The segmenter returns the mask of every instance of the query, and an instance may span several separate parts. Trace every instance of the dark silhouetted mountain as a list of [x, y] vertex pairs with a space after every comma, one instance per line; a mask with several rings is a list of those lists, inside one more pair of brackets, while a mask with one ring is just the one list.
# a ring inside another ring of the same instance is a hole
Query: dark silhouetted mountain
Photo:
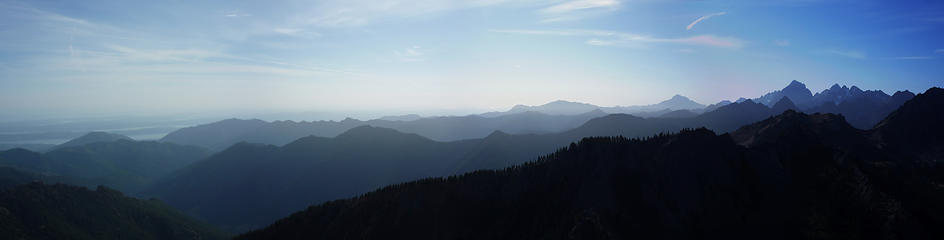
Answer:
[[59, 145], [55, 146], [52, 150], [70, 147], [86, 145], [87, 144], [102, 142], [111, 142], [119, 140], [129, 140], [134, 141], [131, 138], [123, 135], [104, 132], [91, 132], [81, 136]]
[[804, 109], [804, 112], [811, 113], [831, 113], [840, 114], [846, 117], [847, 121], [853, 126], [860, 129], [870, 129], [874, 126], [886, 116], [907, 101], [914, 97], [913, 93], [906, 91], [901, 92], [896, 92], [893, 96], [889, 96], [880, 91], [862, 91], [853, 86], [848, 92], [851, 93], [840, 98], [836, 98], [837, 104], [832, 100], [827, 101], [817, 106]]
[[837, 105], [844, 101], [859, 98], [868, 98], [874, 101], [882, 102], [887, 101], [888, 95], [881, 91], [873, 90], [864, 91], [855, 86], [849, 87], [845, 86], [841, 86], [835, 84], [828, 89], [814, 95], [811, 106], [817, 106], [826, 103], [832, 103]]
[[208, 155], [207, 150], [193, 146], [183, 146], [171, 143], [163, 143], [152, 141], [140, 141], [118, 140], [111, 142], [100, 142], [71, 147], [61, 148], [42, 154], [22, 149], [16, 149], [0, 152], [0, 166], [7, 166], [27, 171], [56, 176], [66, 176], [87, 179], [92, 183], [104, 185], [130, 192], [136, 192], [153, 181]]
[[793, 80], [789, 85], [781, 90], [771, 92], [754, 100], [755, 102], [763, 104], [770, 107], [780, 100], [784, 97], [789, 97], [797, 106], [806, 107], [812, 102], [813, 96], [811, 91], [803, 83]]
[[234, 229], [246, 229], [257, 228], [291, 212], [313, 203], [359, 194], [389, 184], [427, 177], [444, 175], [473, 145], [474, 141], [436, 142], [415, 134], [402, 133], [391, 129], [363, 126], [354, 128], [334, 138], [327, 138], [312, 136], [299, 139], [282, 147], [244, 143], [240, 143], [182, 170], [168, 181], [156, 185], [150, 192], [174, 206], [215, 223]]
[[[720, 107], [725, 106], [732, 103], [732, 102], [727, 100], [723, 100], [719, 102], [714, 104], [711, 104], [707, 106], [699, 111], [697, 112], [708, 112], [713, 111]], [[738, 103], [743, 102], [742, 100], [747, 100], [743, 98], [737, 100]]]
[[44, 152], [49, 150], [56, 146], [55, 144], [43, 144], [21, 143], [0, 143], [0, 151], [3, 151], [17, 148], [21, 148], [36, 152]]
[[868, 144], [865, 132], [851, 127], [841, 115], [827, 114], [820, 114], [808, 115], [788, 108], [782, 114], [757, 123], [746, 125], [729, 134], [735, 142], [741, 145], [749, 147], [762, 146], [775, 146], [780, 142], [793, 143], [802, 139], [812, 141], [816, 144], [832, 147], [840, 147], [848, 149], [857, 144]]
[[561, 147], [585, 137], [598, 136], [610, 136], [641, 137], [664, 133], [674, 132], [686, 128], [706, 127], [721, 132], [727, 132], [732, 131], [743, 125], [762, 120], [775, 114], [766, 106], [749, 101], [726, 105], [714, 111], [706, 113], [690, 118], [643, 118], [626, 114], [614, 114], [593, 119], [578, 128], [556, 134], [534, 135], [510, 135], [502, 137], [489, 137], [477, 146], [481, 147], [471, 152], [476, 155], [463, 160], [452, 174], [462, 173], [482, 169], [499, 169], [533, 160], [534, 156], [549, 153]]
[[[758, 102], [775, 109], [774, 112], [778, 114], [787, 108], [775, 108], [776, 103], [786, 97], [796, 106], [790, 109], [800, 110], [807, 113], [833, 113], [843, 115], [852, 126], [861, 129], [870, 129], [877, 123], [914, 95], [908, 91], [896, 92], [894, 96], [890, 96], [879, 90], [862, 90], [855, 86], [849, 87], [836, 84], [825, 90], [814, 95], [808, 90], [804, 84], [794, 80], [788, 86], [781, 90], [771, 92], [754, 100]], [[709, 109], [715, 106], [710, 106], [705, 109]]]
[[[727, 132], [732, 131], [743, 125], [761, 120], [778, 113], [773, 111], [769, 108], [762, 104], [756, 103], [751, 100], [747, 100], [741, 102], [729, 104], [719, 108], [714, 111], [703, 113], [695, 118], [679, 120], [685, 124], [681, 127], [687, 127], [691, 128], [698, 127], [706, 127], [717, 132]], [[679, 131], [680, 127], [667, 132]]]
[[[939, 162], [917, 162], [913, 155], [901, 155], [888, 148], [897, 137], [942, 136], [942, 127], [932, 128], [922, 135], [910, 136], [914, 131], [892, 128], [912, 124], [912, 119], [944, 105], [944, 94], [938, 88], [915, 98], [872, 131], [859, 130], [846, 123], [842, 116], [830, 114], [807, 115], [792, 110], [721, 136], [705, 129], [683, 130], [677, 134], [661, 134], [641, 140], [618, 137], [587, 138], [533, 162], [497, 171], [480, 171], [447, 178], [432, 178], [390, 186], [354, 198], [327, 202], [291, 215], [264, 229], [243, 234], [237, 239], [341, 239], [355, 236], [359, 239], [743, 239], [796, 239], [800, 238], [845, 239], [938, 239], [943, 237], [944, 193], [939, 184], [944, 173]], [[919, 153], [934, 152], [942, 146], [932, 143], [907, 149]], [[940, 112], [925, 123], [940, 119]], [[884, 132], [901, 133], [894, 137]], [[929, 95], [940, 95], [936, 100]]]
[[185, 145], [191, 145], [204, 147], [213, 150], [222, 149], [240, 141], [232, 140], [255, 131], [269, 123], [256, 119], [249, 120], [233, 119], [228, 119], [217, 122], [179, 129], [164, 136], [161, 140], [163, 142], [170, 142]]
[[799, 111], [799, 110], [795, 104], [787, 97], [783, 97], [776, 103], [771, 107], [771, 111], [778, 114], [783, 112], [787, 110], [790, 110]]
[[91, 192], [88, 188], [57, 184], [49, 185], [39, 183], [31, 183], [11, 188], [0, 190], [0, 238], [9, 239], [223, 239], [229, 237], [225, 233], [189, 217], [156, 200], [141, 200], [128, 197], [117, 191], [103, 187]]
[[481, 169], [499, 169], [533, 160], [538, 156], [552, 152], [582, 138], [592, 136], [614, 136], [639, 137], [677, 131], [684, 128], [705, 126], [725, 132], [735, 130], [738, 126], [765, 119], [773, 114], [767, 106], [747, 101], [722, 107], [715, 111], [688, 118], [643, 118], [625, 114], [614, 114], [592, 119], [579, 127], [564, 132], [547, 134], [512, 134], [497, 130], [484, 138], [449, 142], [437, 142], [418, 135], [377, 127], [358, 127], [332, 138], [311, 136], [299, 139], [282, 147], [247, 144], [238, 144], [204, 161], [198, 162], [156, 186], [148, 193], [159, 197], [172, 205], [209, 221], [235, 230], [257, 228], [291, 212], [314, 203], [351, 196], [369, 191], [385, 185], [428, 177], [453, 175]]
[[[537, 112], [524, 112], [494, 117], [483, 117], [475, 115], [456, 117], [439, 117], [423, 118], [412, 121], [397, 121], [377, 120], [363, 121], [357, 120], [302, 122], [285, 121], [267, 122], [256, 120], [229, 120], [182, 129], [169, 134], [161, 141], [201, 146], [218, 151], [238, 142], [253, 142], [281, 146], [299, 138], [312, 135], [326, 137], [332, 137], [357, 126], [369, 125], [395, 129], [402, 132], [418, 134], [439, 141], [449, 141], [482, 138], [494, 131], [501, 131], [515, 134], [560, 132], [574, 128], [593, 118], [606, 115], [603, 111], [595, 110], [576, 115], [550, 115]], [[247, 121], [244, 123], [234, 123], [239, 121]]]
[[10, 166], [15, 167], [21, 169], [27, 169], [34, 170], [47, 168], [46, 163], [42, 158], [42, 153], [35, 152], [20, 148], [16, 148], [4, 151], [0, 151], [0, 166]]
[[23, 184], [34, 182], [57, 183], [85, 186], [91, 186], [87, 180], [63, 176], [52, 176], [19, 170], [9, 167], [0, 167], [0, 190]]
[[697, 116], [698, 114], [689, 110], [676, 110], [661, 115], [658, 117], [663, 118], [689, 118]]
[[916, 96], [911, 100], [904, 103], [901, 107], [894, 111], [886, 118], [876, 125], [875, 138], [879, 139], [886, 143], [888, 147], [894, 149], [903, 155], [911, 155], [923, 163], [932, 164], [939, 164], [940, 160], [944, 158], [944, 138], [941, 134], [944, 130], [944, 96], [944, 89], [938, 88], [931, 88], [924, 93]]

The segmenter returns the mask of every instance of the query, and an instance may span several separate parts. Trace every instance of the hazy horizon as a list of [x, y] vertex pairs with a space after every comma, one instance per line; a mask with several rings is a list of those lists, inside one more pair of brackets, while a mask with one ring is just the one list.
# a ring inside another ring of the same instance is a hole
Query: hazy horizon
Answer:
[[461, 115], [505, 110], [517, 104], [538, 105], [559, 99], [605, 106], [653, 104], [679, 93], [705, 105], [745, 97], [756, 97], [798, 79], [816, 93], [835, 83], [891, 93], [900, 90], [919, 92], [942, 83], [944, 3], [902, 4], [873, 1], [710, 1], [684, 2], [596, 0], [556, 1], [429, 1], [382, 3], [367, 1], [281, 1], [277, 4], [244, 2], [159, 3], [143, 2], [55, 2], [5, 1], [0, 4], [0, 117], [5, 120], [97, 116], [143, 116], [217, 113], [234, 117], [262, 113], [311, 112], [373, 116], [409, 114], [434, 115]]

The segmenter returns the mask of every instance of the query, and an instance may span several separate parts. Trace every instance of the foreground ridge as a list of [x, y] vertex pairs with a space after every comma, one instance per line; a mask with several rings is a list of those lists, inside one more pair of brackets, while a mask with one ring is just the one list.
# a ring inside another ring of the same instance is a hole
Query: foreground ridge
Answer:
[[[704, 238], [767, 239], [824, 238], [863, 239], [932, 239], [944, 237], [944, 232], [936, 227], [942, 223], [944, 194], [937, 183], [944, 175], [938, 162], [914, 161], [915, 156], [900, 153], [908, 151], [925, 156], [939, 152], [937, 145], [919, 145], [903, 148], [884, 126], [908, 126], [914, 114], [927, 114], [944, 93], [935, 88], [907, 103], [875, 129], [861, 130], [851, 127], [839, 114], [805, 114], [789, 110], [782, 114], [723, 135], [704, 129], [685, 129], [676, 134], [661, 134], [647, 138], [597, 137], [587, 138], [536, 161], [497, 171], [479, 171], [459, 176], [429, 179], [394, 185], [351, 199], [331, 201], [294, 214], [266, 228], [241, 235], [238, 239], [375, 239], [398, 238], [423, 239], [629, 239], [635, 238], [678, 239]], [[902, 130], [897, 135], [923, 136], [942, 132], [919, 134], [912, 130]]]

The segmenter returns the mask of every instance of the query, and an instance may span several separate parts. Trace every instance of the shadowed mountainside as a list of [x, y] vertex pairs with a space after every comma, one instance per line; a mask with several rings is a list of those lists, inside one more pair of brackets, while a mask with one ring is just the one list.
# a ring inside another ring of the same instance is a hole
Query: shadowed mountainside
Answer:
[[13, 149], [5, 151], [0, 151], [0, 165], [51, 176], [66, 176], [77, 179], [85, 179], [87, 182], [69, 184], [86, 185], [93, 183], [109, 186], [130, 193], [135, 193], [155, 180], [166, 176], [170, 173], [198, 160], [206, 157], [209, 153], [204, 148], [151, 141], [135, 141], [121, 139], [113, 142], [96, 142], [78, 146], [60, 148], [44, 153], [37, 153], [22, 149]]
[[81, 136], [54, 147], [49, 150], [52, 150], [85, 145], [93, 143], [104, 142], [112, 142], [120, 140], [125, 140], [134, 141], [131, 138], [123, 135], [104, 132], [91, 132]]
[[[644, 118], [623, 114], [614, 114], [593, 119], [574, 129], [554, 134], [513, 134], [494, 132], [485, 138], [450, 142], [436, 142], [421, 136], [378, 127], [356, 127], [334, 138], [312, 136], [299, 139], [282, 147], [253, 144], [237, 144], [203, 161], [197, 163], [157, 184], [146, 193], [159, 197], [174, 206], [207, 220], [236, 230], [257, 228], [291, 212], [314, 203], [356, 195], [387, 185], [428, 177], [454, 175], [482, 169], [499, 169], [533, 160], [538, 156], [550, 153], [584, 137], [599, 136], [643, 137], [688, 128], [706, 127], [719, 132], [729, 132], [740, 126], [765, 119], [777, 113], [764, 105], [749, 100], [723, 106], [713, 111], [689, 118]], [[789, 99], [782, 98], [782, 109], [792, 109]]]
[[14, 187], [0, 190], [0, 238], [9, 239], [225, 239], [228, 235], [207, 224], [195, 220], [156, 200], [141, 200], [128, 197], [117, 191], [99, 186], [94, 192], [86, 188], [59, 184], [49, 185], [38, 183], [29, 183]]
[[534, 162], [498, 171], [479, 171], [455, 177], [428, 179], [390, 186], [355, 198], [328, 202], [294, 214], [264, 229], [247, 233], [240, 239], [342, 239], [346, 238], [371, 239], [403, 238], [418, 239], [460, 238], [467, 239], [577, 239], [684, 238], [785, 239], [808, 238], [835, 239], [934, 239], [944, 237], [944, 231], [936, 227], [942, 224], [944, 192], [940, 187], [944, 170], [937, 161], [920, 161], [940, 159], [940, 140], [934, 140], [944, 133], [936, 120], [941, 118], [940, 108], [944, 102], [944, 91], [934, 88], [907, 103], [872, 130], [864, 131], [852, 127], [840, 116], [828, 114], [809, 115], [791, 111], [719, 136], [705, 129], [685, 130], [678, 134], [658, 136], [641, 140], [617, 137], [588, 138]]
[[[567, 131], [580, 126], [591, 119], [611, 114], [631, 114], [638, 117], [669, 119], [687, 119], [683, 126], [698, 127], [701, 119], [695, 119], [698, 115], [714, 112], [733, 102], [727, 101], [705, 106], [678, 94], [670, 99], [657, 104], [625, 107], [601, 107], [589, 104], [564, 101], [557, 101], [538, 106], [517, 105], [508, 111], [456, 117], [430, 117], [424, 118], [414, 115], [397, 116], [365, 121], [347, 119], [340, 121], [318, 121], [310, 122], [245, 120], [233, 119], [181, 129], [165, 136], [162, 141], [188, 145], [202, 146], [213, 151], [220, 151], [238, 142], [250, 142], [281, 146], [308, 135], [333, 137], [357, 126], [368, 125], [395, 129], [402, 132], [413, 133], [438, 141], [449, 141], [484, 138], [495, 131], [513, 134], [543, 134]], [[754, 117], [747, 121], [736, 118], [722, 129], [712, 129], [725, 132], [744, 124], [762, 119], [767, 116], [781, 113], [788, 109], [800, 110], [807, 113], [834, 113], [844, 115], [850, 124], [861, 129], [870, 129], [889, 113], [915, 95], [909, 92], [896, 92], [892, 97], [878, 90], [863, 91], [857, 87], [834, 86], [814, 95], [803, 83], [792, 81], [787, 87], [767, 94], [751, 101], [772, 109], [759, 118]], [[744, 116], [764, 111], [760, 109], [748, 109]], [[748, 99], [741, 99], [733, 103], [742, 104]], [[778, 106], [785, 98], [789, 101]], [[673, 132], [681, 128], [672, 128]]]

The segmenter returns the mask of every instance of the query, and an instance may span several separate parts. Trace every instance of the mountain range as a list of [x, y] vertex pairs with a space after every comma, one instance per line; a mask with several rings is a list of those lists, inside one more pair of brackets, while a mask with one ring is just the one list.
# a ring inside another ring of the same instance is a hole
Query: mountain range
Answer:
[[[712, 112], [723, 106], [733, 103], [743, 103], [747, 98], [734, 101], [723, 101], [710, 105], [703, 105], [681, 95], [675, 95], [670, 99], [651, 105], [604, 107], [583, 103], [560, 100], [537, 106], [516, 105], [506, 112], [493, 112], [476, 115], [440, 117], [421, 117], [417, 115], [392, 116], [379, 119], [364, 121], [349, 118], [342, 121], [316, 121], [310, 122], [246, 120], [232, 119], [181, 129], [165, 136], [161, 141], [205, 147], [213, 151], [219, 151], [241, 141], [282, 146], [296, 139], [311, 135], [325, 137], [333, 137], [357, 126], [368, 125], [395, 129], [402, 132], [413, 133], [438, 141], [449, 141], [482, 138], [496, 131], [514, 134], [537, 134], [561, 132], [576, 128], [591, 119], [612, 114], [628, 114], [647, 118], [680, 119], [693, 118], [701, 114]], [[905, 90], [891, 96], [876, 90], [863, 91], [857, 87], [834, 86], [814, 95], [804, 84], [794, 80], [787, 87], [750, 100], [774, 109], [777, 115], [785, 108], [774, 105], [784, 98], [789, 99], [795, 109], [808, 113], [834, 113], [843, 115], [852, 126], [862, 129], [870, 129], [886, 115], [915, 95]]]
[[350, 118], [340, 121], [321, 121], [305, 122], [283, 121], [267, 122], [260, 120], [250, 120], [230, 119], [208, 124], [180, 129], [165, 136], [161, 141], [187, 145], [196, 145], [216, 151], [222, 150], [238, 142], [251, 142], [282, 146], [299, 138], [309, 136], [333, 137], [355, 127], [366, 125], [396, 129], [403, 132], [419, 134], [428, 138], [440, 141], [450, 141], [481, 138], [495, 131], [501, 131], [511, 133], [548, 133], [564, 131], [578, 126], [590, 119], [606, 115], [607, 114], [599, 110], [592, 110], [576, 115], [552, 115], [531, 111], [492, 117], [485, 117], [474, 115], [454, 117], [437, 117], [423, 118], [410, 121], [392, 120], [376, 120], [362, 121]]
[[190, 166], [158, 183], [144, 194], [157, 197], [182, 210], [231, 229], [240, 230], [258, 228], [280, 217], [310, 204], [340, 198], [354, 196], [383, 186], [426, 177], [445, 176], [483, 169], [499, 169], [524, 163], [586, 137], [605, 136], [643, 137], [690, 128], [706, 127], [721, 133], [797, 108], [788, 98], [783, 98], [771, 108], [749, 100], [720, 107], [713, 111], [686, 118], [643, 118], [625, 114], [613, 114], [592, 119], [577, 128], [557, 133], [539, 134], [512, 134], [496, 131], [483, 138], [446, 142], [435, 141], [422, 136], [387, 128], [368, 126], [355, 127], [333, 138], [312, 136], [301, 138], [281, 147], [261, 144], [239, 143]]
[[64, 176], [73, 179], [81, 179], [82, 185], [92, 185], [103, 184], [127, 192], [137, 192], [157, 179], [165, 176], [193, 162], [207, 157], [210, 153], [205, 149], [194, 146], [189, 146], [151, 141], [134, 141], [120, 135], [96, 133], [93, 132], [73, 140], [48, 152], [40, 153], [18, 148], [4, 151], [0, 151], [0, 166], [12, 167], [22, 171], [26, 171], [49, 176]]
[[944, 171], [939, 161], [944, 155], [942, 147], [944, 90], [933, 88], [907, 102], [870, 130], [860, 130], [848, 124], [843, 116], [831, 114], [806, 114], [790, 110], [723, 135], [701, 128], [643, 138], [605, 137], [587, 138], [535, 161], [501, 170], [486, 170], [445, 178], [432, 178], [390, 186], [357, 197], [323, 203], [291, 215], [266, 228], [241, 235], [238, 239], [336, 239], [354, 236], [359, 239], [535, 239], [692, 239], [696, 238], [717, 239], [940, 239], [944, 233], [938, 226], [944, 221], [944, 191], [940, 186]]
[[123, 135], [104, 132], [91, 132], [63, 143], [51, 148], [50, 150], [79, 146], [84, 145], [101, 142], [112, 142], [120, 140], [135, 141], [129, 137]]
[[481, 116], [488, 117], [493, 117], [525, 112], [539, 112], [554, 115], [574, 115], [596, 110], [601, 110], [608, 113], [620, 113], [642, 115], [657, 115], [652, 112], [666, 112], [676, 110], [698, 110], [707, 106], [696, 102], [682, 95], [675, 95], [669, 99], [656, 104], [646, 105], [603, 107], [591, 104], [559, 100], [537, 106], [517, 105], [505, 112], [492, 112], [481, 114]]
[[[914, 232], [922, 236], [942, 236], [930, 226], [940, 222], [939, 187], [941, 168], [937, 162], [944, 156], [940, 112], [944, 91], [935, 87], [917, 96], [905, 90], [892, 95], [837, 85], [814, 95], [801, 82], [793, 81], [785, 88], [754, 99], [741, 99], [704, 106], [680, 95], [653, 106], [603, 107], [561, 100], [540, 106], [517, 106], [506, 112], [454, 117], [393, 116], [369, 121], [356, 120], [303, 122], [230, 119], [178, 130], [157, 141], [136, 141], [119, 134], [92, 132], [40, 153], [19, 148], [0, 151], [0, 189], [11, 189], [36, 181], [92, 187], [102, 185], [136, 196], [156, 197], [183, 212], [235, 233], [276, 224], [242, 237], [333, 238], [364, 231], [366, 239], [386, 235], [407, 238], [454, 238], [453, 234], [468, 234], [469, 238], [582, 238], [642, 236], [648, 238], [755, 237], [764, 230], [785, 238], [847, 234], [846, 239], [867, 236], [913, 238], [901, 232]], [[443, 213], [461, 217], [478, 208], [482, 217], [445, 223], [435, 237], [404, 235], [417, 232], [410, 227], [431, 223], [403, 215], [373, 215], [373, 204], [380, 204], [386, 212], [416, 212], [418, 217], [444, 218]], [[521, 204], [531, 204], [543, 197], [555, 197], [546, 204], [520, 210], [524, 217], [574, 219], [553, 223], [502, 215]], [[275, 221], [307, 206], [323, 203], [319, 213], [297, 213], [287, 220]], [[403, 198], [400, 192], [413, 187], [447, 189], [439, 193], [414, 192]], [[386, 221], [391, 218], [407, 220], [404, 227], [397, 222], [358, 222], [365, 218]], [[490, 221], [522, 226], [526, 230], [487, 225]], [[741, 223], [757, 230], [737, 233], [733, 227]], [[439, 213], [417, 206], [440, 206], [451, 210]], [[834, 206], [836, 201], [852, 201], [858, 204], [847, 208]], [[792, 230], [773, 229], [779, 218]], [[52, 191], [71, 195], [84, 193], [56, 188]], [[557, 198], [560, 194], [584, 196], [589, 199]], [[368, 207], [349, 203], [358, 199], [369, 202]], [[703, 219], [739, 217], [710, 223]], [[317, 218], [329, 222], [311, 223], [308, 218]], [[411, 201], [424, 203], [416, 206], [402, 206]], [[710, 229], [719, 229], [715, 235], [704, 233]], [[633, 179], [615, 174], [626, 171]], [[461, 199], [454, 204], [443, 199]], [[466, 223], [473, 228], [457, 229]]]

